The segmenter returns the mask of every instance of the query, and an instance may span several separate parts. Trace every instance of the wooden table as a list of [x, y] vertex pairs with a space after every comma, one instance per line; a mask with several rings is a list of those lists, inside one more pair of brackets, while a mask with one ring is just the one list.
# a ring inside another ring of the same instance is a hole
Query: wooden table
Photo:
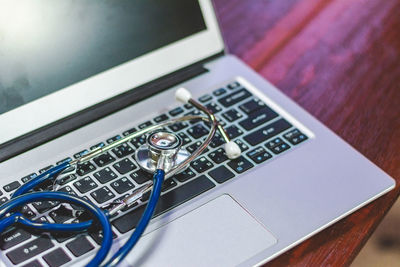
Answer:
[[[400, 183], [400, 0], [214, 0], [224, 36], [231, 53], [237, 55], [264, 77], [273, 83], [281, 90]], [[398, 185], [395, 190], [308, 240], [271, 262], [266, 266], [333, 266], [350, 264], [397, 198], [400, 190]]]

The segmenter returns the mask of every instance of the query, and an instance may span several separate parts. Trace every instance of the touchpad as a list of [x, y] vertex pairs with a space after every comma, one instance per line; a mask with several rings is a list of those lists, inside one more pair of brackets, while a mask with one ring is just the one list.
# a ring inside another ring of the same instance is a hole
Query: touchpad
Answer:
[[246, 260], [277, 242], [277, 240], [258, 222], [235, 201], [228, 195], [223, 195], [215, 199], [179, 218], [143, 236], [137, 246], [133, 249], [128, 258], [129, 265], [138, 266], [231, 266], [236, 265]]

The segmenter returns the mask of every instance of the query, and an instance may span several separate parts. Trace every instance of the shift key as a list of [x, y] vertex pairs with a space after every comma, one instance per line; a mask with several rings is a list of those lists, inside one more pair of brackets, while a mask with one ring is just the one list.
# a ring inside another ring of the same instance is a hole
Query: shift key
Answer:
[[13, 250], [6, 254], [7, 256], [13, 264], [18, 264], [27, 260], [54, 246], [53, 244], [48, 237], [43, 236], [36, 239], [18, 248]]
[[257, 145], [261, 143], [289, 128], [292, 126], [290, 123], [283, 119], [280, 119], [256, 131], [251, 133], [244, 137], [244, 138], [249, 144], [253, 146]]

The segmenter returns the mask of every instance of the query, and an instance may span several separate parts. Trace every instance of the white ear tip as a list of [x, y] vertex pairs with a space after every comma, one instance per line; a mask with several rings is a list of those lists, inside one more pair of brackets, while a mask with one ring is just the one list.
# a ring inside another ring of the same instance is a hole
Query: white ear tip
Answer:
[[186, 89], [184, 88], [180, 88], [176, 90], [175, 95], [176, 100], [186, 104], [192, 97], [191, 93]]
[[241, 154], [241, 150], [240, 148], [235, 142], [231, 141], [227, 143], [226, 143], [224, 147], [225, 148], [225, 152], [229, 159], [233, 159], [238, 158]]

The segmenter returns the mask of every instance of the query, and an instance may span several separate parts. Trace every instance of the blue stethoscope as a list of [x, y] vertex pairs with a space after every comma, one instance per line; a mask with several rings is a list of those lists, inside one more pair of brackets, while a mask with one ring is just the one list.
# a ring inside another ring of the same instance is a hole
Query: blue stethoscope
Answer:
[[[97, 148], [77, 159], [69, 162], [64, 162], [54, 167], [34, 178], [16, 190], [9, 201], [0, 206], [0, 233], [9, 226], [19, 224], [36, 230], [47, 231], [74, 232], [83, 231], [94, 225], [101, 229], [103, 237], [101, 246], [94, 257], [86, 266], [100, 266], [110, 251], [112, 244], [112, 231], [109, 219], [119, 213], [122, 209], [133, 206], [145, 193], [151, 190], [151, 196], [144, 212], [136, 228], [124, 245], [106, 262], [103, 266], [116, 266], [125, 258], [135, 245], [145, 230], [153, 214], [161, 192], [161, 188], [164, 180], [183, 170], [188, 164], [205, 150], [218, 130], [225, 143], [224, 149], [229, 159], [239, 158], [241, 151], [237, 144], [230, 140], [227, 134], [212, 112], [192, 98], [190, 92], [182, 87], [175, 92], [176, 99], [181, 102], [191, 104], [208, 116], [192, 115], [173, 119], [142, 129], [106, 146]], [[48, 191], [33, 191], [45, 182], [53, 182], [53, 191], [62, 180], [63, 185], [75, 171], [78, 166], [101, 154], [135, 138], [145, 135], [149, 134], [144, 145], [137, 149], [135, 154], [136, 160], [142, 169], [153, 174], [152, 181], [135, 190], [128, 196], [118, 202], [112, 202], [101, 208], [82, 198], [64, 192]], [[27, 204], [38, 201], [58, 201], [78, 206], [85, 210], [85, 214], [90, 215], [92, 219], [81, 222], [63, 224], [32, 221], [17, 210]], [[164, 130], [166, 126], [189, 120], [201, 120], [211, 124], [209, 134], [201, 145], [191, 154], [182, 148], [182, 141], [178, 135]]]

